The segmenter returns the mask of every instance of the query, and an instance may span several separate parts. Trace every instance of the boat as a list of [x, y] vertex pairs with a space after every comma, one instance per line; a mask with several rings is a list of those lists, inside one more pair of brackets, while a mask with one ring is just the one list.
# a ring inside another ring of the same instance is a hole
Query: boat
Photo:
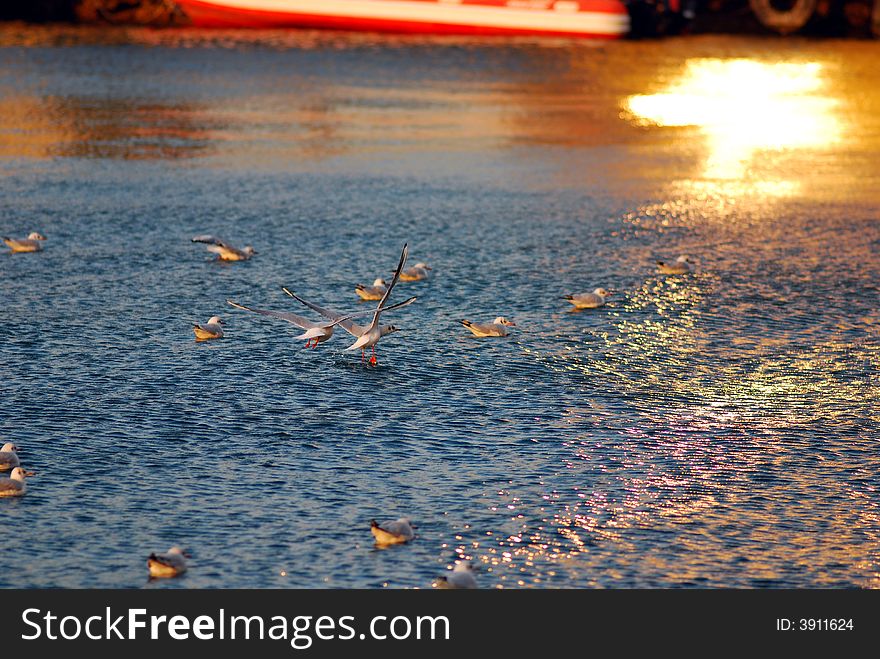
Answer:
[[272, 0], [175, 0], [194, 27], [217, 28], [305, 28], [430, 34], [536, 36], [579, 38], [619, 38], [629, 33], [630, 21], [626, 6], [618, 0]]

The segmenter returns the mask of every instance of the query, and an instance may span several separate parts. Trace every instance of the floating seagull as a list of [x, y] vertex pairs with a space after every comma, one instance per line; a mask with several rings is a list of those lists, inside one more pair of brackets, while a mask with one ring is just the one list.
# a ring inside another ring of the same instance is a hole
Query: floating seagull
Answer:
[[387, 289], [387, 284], [383, 278], [376, 278], [372, 286], [365, 286], [361, 284], [356, 284], [355, 291], [358, 296], [364, 300], [372, 301], [381, 299]]
[[509, 333], [506, 327], [516, 327], [515, 323], [503, 317], [498, 317], [491, 323], [482, 324], [474, 323], [468, 320], [462, 320], [459, 322], [476, 336], [481, 337], [506, 337]]
[[212, 316], [206, 324], [194, 324], [193, 328], [197, 340], [201, 341], [211, 339], [222, 338], [224, 335], [222, 327], [224, 323], [218, 316]]
[[27, 477], [34, 476], [36, 472], [30, 471], [25, 471], [22, 467], [17, 467], [12, 470], [10, 478], [0, 478], [0, 497], [10, 497], [21, 496], [25, 494], [27, 490], [25, 479]]
[[478, 588], [473, 569], [468, 561], [463, 561], [457, 563], [451, 572], [444, 576], [438, 577], [434, 583], [434, 586], [439, 589], [474, 589]]
[[9, 442], [4, 444], [0, 450], [0, 471], [6, 471], [20, 466], [20, 461], [16, 452], [20, 450], [14, 443]]
[[287, 289], [283, 288], [286, 293], [323, 316], [333, 321], [333, 325], [339, 325], [358, 339], [345, 350], [361, 349], [363, 362], [366, 348], [372, 348], [371, 364], [377, 364], [377, 358], [375, 352], [375, 345], [384, 336], [400, 330], [392, 325], [380, 326], [378, 322], [382, 312], [405, 306], [415, 301], [415, 296], [401, 303], [386, 307], [387, 300], [399, 278], [408, 254], [408, 248], [405, 243], [402, 251], [398, 267], [386, 291], [374, 312], [373, 319], [367, 327], [362, 327], [350, 321], [352, 317], [359, 314], [343, 315], [328, 309], [322, 308], [299, 297]]
[[685, 255], [682, 255], [673, 262], [669, 263], [661, 261], [657, 261], [658, 269], [661, 274], [685, 274], [691, 271], [690, 265], [691, 261], [689, 257]]
[[603, 288], [596, 288], [593, 292], [589, 292], [563, 296], [566, 299], [578, 309], [597, 308], [606, 305], [606, 298], [612, 294]]
[[192, 242], [205, 243], [209, 245], [207, 251], [217, 254], [219, 259], [225, 261], [236, 261], [247, 260], [257, 253], [252, 246], [247, 246], [243, 249], [239, 249], [224, 241], [211, 235], [200, 235], [192, 238]]
[[409, 542], [414, 538], [413, 526], [408, 518], [400, 518], [399, 520], [386, 522], [381, 525], [374, 520], [370, 522], [372, 535], [375, 537], [376, 545], [382, 547]]
[[2, 238], [3, 242], [9, 247], [13, 253], [18, 252], [36, 252], [42, 250], [42, 241], [47, 240], [43, 235], [37, 232], [31, 232], [27, 238], [23, 239], [15, 239], [7, 237]]
[[175, 546], [169, 549], [167, 553], [163, 554], [151, 553], [147, 560], [147, 564], [151, 578], [169, 578], [184, 573], [187, 569], [186, 555], [180, 547]]
[[419, 262], [412, 267], [402, 271], [399, 278], [403, 281], [416, 281], [423, 280], [428, 278], [428, 271], [433, 269], [425, 263]]

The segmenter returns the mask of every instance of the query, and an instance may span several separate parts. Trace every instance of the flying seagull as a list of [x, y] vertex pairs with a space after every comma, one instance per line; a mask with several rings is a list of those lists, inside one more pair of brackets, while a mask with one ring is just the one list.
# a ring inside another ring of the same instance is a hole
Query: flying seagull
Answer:
[[339, 325], [358, 339], [345, 350], [352, 350], [361, 349], [363, 362], [366, 348], [372, 348], [371, 364], [378, 364], [374, 346], [384, 336], [400, 330], [392, 325], [379, 326], [379, 320], [382, 312], [408, 305], [417, 299], [413, 297], [396, 305], [386, 306], [389, 297], [395, 285], [399, 279], [408, 254], [408, 248], [406, 243], [403, 248], [398, 266], [391, 281], [377, 307], [373, 312], [373, 317], [371, 322], [366, 328], [351, 322], [352, 315], [343, 315], [331, 310], [325, 309], [303, 299], [287, 289], [283, 289], [287, 294], [333, 322], [332, 325]]
[[[293, 313], [256, 309], [239, 304], [231, 300], [227, 300], [227, 303], [234, 307], [255, 313], [283, 320], [307, 331], [293, 338], [306, 340], [306, 347], [316, 348], [320, 344], [332, 337], [334, 328], [337, 323], [333, 321], [328, 321], [320, 323], [314, 322], [302, 316]], [[374, 313], [374, 310], [362, 310], [346, 316], [337, 313], [337, 318], [349, 318]], [[297, 297], [285, 289], [284, 289], [290, 296]]]

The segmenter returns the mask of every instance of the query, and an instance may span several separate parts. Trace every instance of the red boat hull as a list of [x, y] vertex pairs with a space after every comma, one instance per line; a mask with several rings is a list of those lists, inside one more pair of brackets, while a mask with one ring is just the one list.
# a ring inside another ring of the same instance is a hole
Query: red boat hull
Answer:
[[[628, 31], [629, 21], [625, 6], [616, 0], [593, 0], [589, 2], [559, 2], [486, 0], [482, 2], [422, 0], [364, 0], [346, 3], [352, 6], [352, 11], [345, 13], [345, 2], [334, 3], [343, 10], [330, 11], [329, 2], [284, 2], [280, 0], [177, 0], [194, 27], [215, 28], [305, 28], [427, 34], [542, 36], [582, 38], [614, 38], [624, 36]], [[568, 10], [553, 10], [554, 5], [566, 5]], [[401, 11], [395, 12], [395, 4], [400, 5]], [[371, 3], [382, 10], [374, 11]]]

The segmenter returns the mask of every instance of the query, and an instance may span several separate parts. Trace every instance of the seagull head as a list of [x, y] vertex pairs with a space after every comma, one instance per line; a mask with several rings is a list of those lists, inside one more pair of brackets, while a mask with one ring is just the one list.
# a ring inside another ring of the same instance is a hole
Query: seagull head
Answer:
[[17, 467], [11, 471], [11, 479], [15, 480], [22, 481], [27, 477], [36, 475], [36, 472], [32, 471], [27, 471], [21, 467]]
[[376, 278], [373, 283], [373, 286], [378, 287], [386, 287], [387, 285], [386, 281], [382, 278]]
[[494, 320], [494, 324], [498, 324], [511, 327], [515, 327], [517, 325], [512, 321], [511, 321], [505, 317], [498, 317]]
[[0, 451], [5, 452], [16, 452], [20, 450], [14, 443], [6, 442], [0, 449]]
[[35, 240], [45, 241], [46, 239], [43, 235], [38, 232], [33, 232], [29, 234], [28, 239]]
[[676, 260], [677, 262], [688, 263], [692, 263], [690, 257], [686, 255], [681, 255], [683, 256], [679, 256]]
[[414, 267], [426, 270], [432, 270], [432, 268], [426, 264], [422, 262], [418, 262], [420, 263], [416, 263]]
[[213, 316], [209, 319], [208, 324], [213, 324], [222, 325], [226, 324], [222, 321], [220, 317], [216, 316]]
[[242, 251], [245, 253], [249, 255], [253, 255], [257, 254], [256, 250], [251, 246], [249, 245], [244, 247]]
[[607, 297], [611, 295], [612, 293], [601, 287], [594, 290], [593, 293], [602, 297]]
[[381, 336], [386, 336], [386, 335], [400, 331], [400, 328], [393, 325], [387, 325], [382, 327], [381, 332]]

